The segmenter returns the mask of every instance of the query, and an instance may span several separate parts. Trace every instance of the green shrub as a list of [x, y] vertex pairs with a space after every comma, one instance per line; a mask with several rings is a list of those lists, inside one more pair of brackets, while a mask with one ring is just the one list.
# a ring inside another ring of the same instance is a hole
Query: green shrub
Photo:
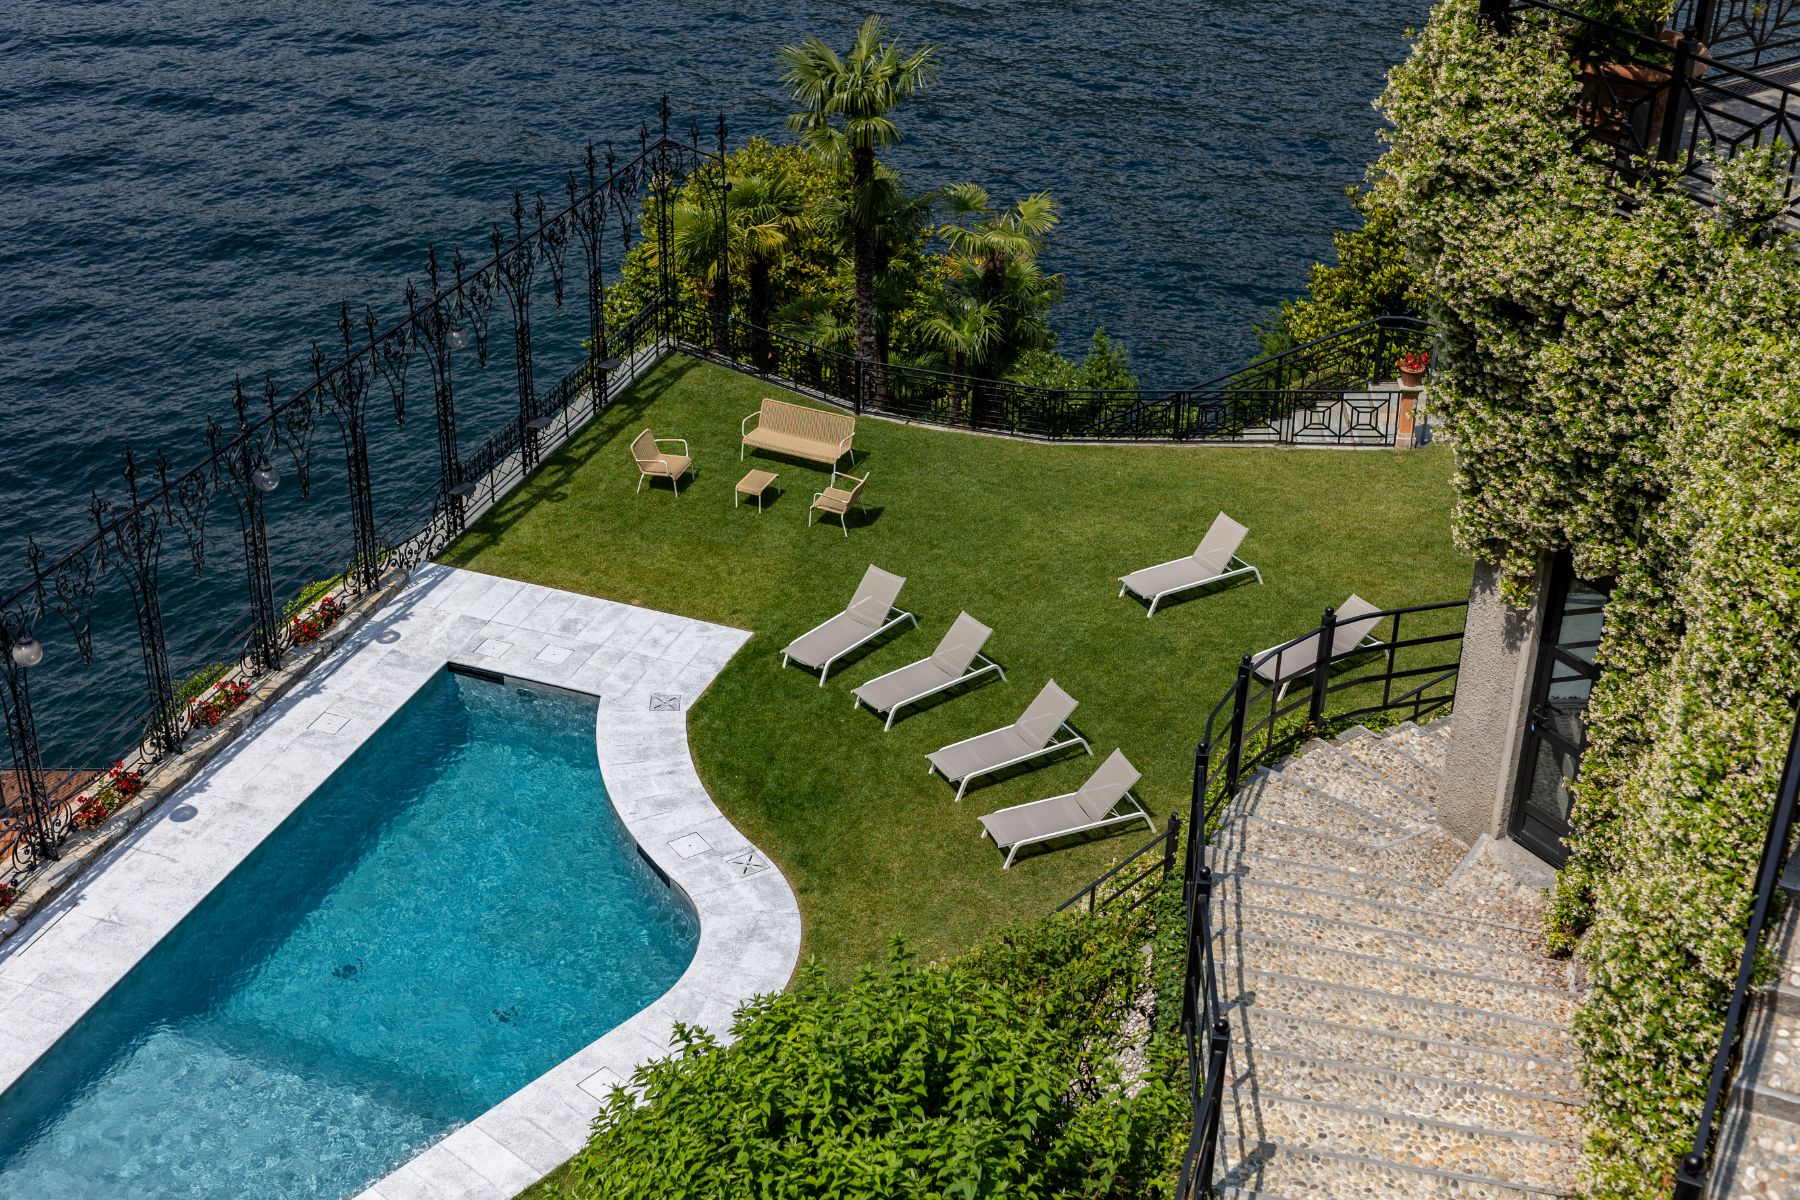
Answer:
[[1395, 211], [1372, 191], [1352, 188], [1345, 192], [1364, 221], [1359, 229], [1334, 234], [1336, 262], [1312, 266], [1307, 296], [1283, 303], [1257, 333], [1264, 354], [1275, 354], [1380, 316], [1419, 315], [1425, 299], [1421, 281], [1406, 260]]
[[1149, 1195], [1165, 1172], [1180, 1102], [1159, 1077], [1126, 1094], [1112, 1062], [1114, 1032], [1124, 1011], [1147, 986], [1141, 947], [1150, 925], [1148, 914], [1130, 921], [1065, 916], [1011, 929], [955, 964], [921, 966], [898, 944], [886, 970], [866, 970], [849, 986], [833, 985], [810, 963], [787, 994], [756, 999], [739, 1012], [728, 1048], [698, 1030], [680, 1030], [678, 1056], [643, 1068], [634, 1077], [642, 1102], [616, 1090], [596, 1122], [595, 1138], [554, 1185], [563, 1197], [714, 1198], [1132, 1197]]

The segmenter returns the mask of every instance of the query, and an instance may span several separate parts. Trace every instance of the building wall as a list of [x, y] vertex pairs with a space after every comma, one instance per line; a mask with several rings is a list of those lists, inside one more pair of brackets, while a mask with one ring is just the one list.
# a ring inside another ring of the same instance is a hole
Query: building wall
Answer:
[[1484, 834], [1503, 838], [1508, 832], [1532, 680], [1543, 623], [1543, 606], [1551, 559], [1540, 562], [1534, 604], [1523, 614], [1500, 597], [1498, 569], [1491, 563], [1478, 563], [1474, 571], [1457, 684], [1455, 713], [1440, 802], [1440, 821], [1448, 832], [1471, 844]]

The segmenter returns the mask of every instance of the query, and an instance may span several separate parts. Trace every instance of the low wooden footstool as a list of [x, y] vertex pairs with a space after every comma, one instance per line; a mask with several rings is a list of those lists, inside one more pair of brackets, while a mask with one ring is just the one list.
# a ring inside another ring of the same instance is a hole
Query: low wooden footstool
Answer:
[[737, 483], [734, 494], [734, 508], [738, 507], [743, 496], [754, 496], [760, 513], [763, 506], [763, 494], [778, 480], [778, 474], [758, 469], [750, 471]]

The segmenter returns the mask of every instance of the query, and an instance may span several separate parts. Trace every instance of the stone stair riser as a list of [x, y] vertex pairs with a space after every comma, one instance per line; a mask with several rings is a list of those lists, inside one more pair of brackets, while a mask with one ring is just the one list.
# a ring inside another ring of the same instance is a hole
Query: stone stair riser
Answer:
[[1389, 817], [1399, 823], [1429, 822], [1436, 819], [1435, 805], [1425, 798], [1416, 796], [1373, 774], [1329, 743], [1315, 739], [1296, 757], [1283, 764], [1276, 773], [1278, 777], [1305, 784], [1358, 805], [1366, 811]]
[[1356, 737], [1348, 737], [1336, 744], [1339, 752], [1354, 760], [1388, 783], [1435, 807], [1440, 799], [1439, 776], [1404, 751], [1373, 735], [1364, 734]]
[[1321, 889], [1287, 885], [1250, 876], [1230, 875], [1215, 883], [1215, 897], [1228, 902], [1238, 899], [1265, 908], [1285, 908], [1290, 912], [1370, 925], [1384, 925], [1394, 931], [1440, 938], [1521, 954], [1544, 954], [1544, 940], [1537, 931], [1438, 912], [1429, 909]]
[[1512, 1185], [1499, 1181], [1474, 1181], [1294, 1148], [1272, 1145], [1255, 1138], [1221, 1138], [1217, 1178], [1239, 1183], [1244, 1194], [1260, 1197], [1279, 1196], [1289, 1200], [1508, 1200], [1548, 1200], [1563, 1193]]
[[1305, 863], [1316, 863], [1383, 878], [1434, 885], [1443, 883], [1461, 860], [1463, 852], [1445, 836], [1431, 830], [1401, 841], [1386, 849], [1378, 850], [1336, 839], [1300, 827], [1249, 819], [1240, 826], [1235, 837], [1222, 848], [1226, 853], [1215, 861], [1215, 865], [1232, 866], [1231, 856], [1253, 844], [1257, 853]]

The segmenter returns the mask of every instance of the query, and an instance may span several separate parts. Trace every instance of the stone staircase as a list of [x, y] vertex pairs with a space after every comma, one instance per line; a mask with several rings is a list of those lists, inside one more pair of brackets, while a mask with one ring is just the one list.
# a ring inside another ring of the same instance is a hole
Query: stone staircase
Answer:
[[1578, 1092], [1568, 1025], [1576, 1003], [1565, 964], [1546, 955], [1540, 932], [1546, 876], [1532, 878], [1491, 842], [1470, 849], [1434, 825], [1447, 728], [1407, 723], [1381, 737], [1358, 727], [1332, 742], [1313, 740], [1277, 769], [1260, 771], [1242, 787], [1216, 834], [1214, 919], [1221, 994], [1232, 1028], [1231, 1062], [1215, 1172], [1223, 1196], [1316, 1200], [1457, 1196], [1469, 1200], [1540, 1198], [1572, 1194], [1578, 1167]]
[[1715, 1145], [1710, 1197], [1785, 1200], [1800, 1196], [1800, 901], [1800, 858], [1790, 863], [1782, 884], [1789, 894], [1789, 908], [1772, 947], [1782, 967], [1774, 983], [1758, 995], [1744, 1031], [1742, 1055]]

